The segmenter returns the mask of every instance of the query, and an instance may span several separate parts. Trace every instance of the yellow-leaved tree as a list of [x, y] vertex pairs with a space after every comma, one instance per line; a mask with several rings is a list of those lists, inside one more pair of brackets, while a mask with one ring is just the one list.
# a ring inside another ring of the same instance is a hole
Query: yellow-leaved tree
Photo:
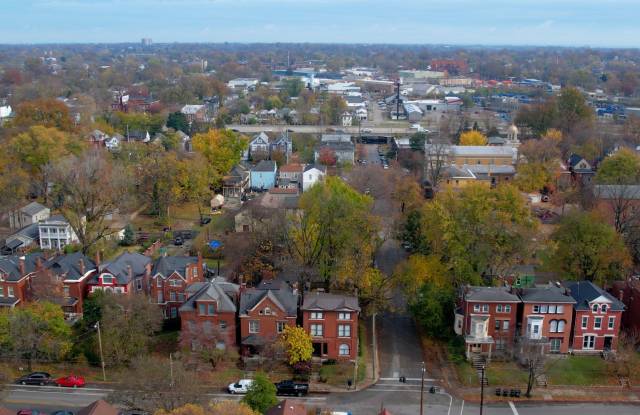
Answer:
[[287, 355], [288, 363], [293, 366], [294, 365], [301, 362], [306, 362], [310, 360], [313, 352], [312, 339], [310, 335], [302, 327], [296, 326], [286, 326], [280, 336], [280, 340], [285, 348]]
[[208, 406], [204, 407], [200, 405], [192, 404], [187, 404], [185, 405], [170, 411], [162, 410], [157, 411], [154, 415], [259, 415], [259, 413], [253, 410], [247, 405], [241, 402], [238, 402], [227, 400], [217, 402], [213, 403]]
[[196, 134], [193, 138], [193, 146], [195, 150], [203, 155], [209, 163], [211, 179], [211, 184], [217, 184], [231, 169], [235, 165], [239, 162], [243, 153], [246, 149], [248, 145], [248, 138], [242, 135], [236, 133], [228, 129], [212, 129], [205, 133]]
[[487, 137], [479, 131], [475, 130], [470, 130], [472, 131], [467, 131], [463, 132], [460, 136], [460, 145], [467, 146], [483, 146], [487, 144]]

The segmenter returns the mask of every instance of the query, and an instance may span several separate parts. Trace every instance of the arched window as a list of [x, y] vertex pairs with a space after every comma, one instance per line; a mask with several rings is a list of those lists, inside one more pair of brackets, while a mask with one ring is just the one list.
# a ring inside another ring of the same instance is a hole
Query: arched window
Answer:
[[566, 322], [563, 320], [559, 320], [557, 323], [557, 332], [561, 332], [560, 333], [564, 332], [565, 328], [565, 326]]
[[558, 332], [558, 321], [556, 320], [551, 320], [550, 323], [550, 332], [554, 333], [557, 332]]
[[345, 344], [341, 344], [339, 347], [339, 355], [342, 356], [349, 356], [350, 354], [350, 349], [349, 345]]

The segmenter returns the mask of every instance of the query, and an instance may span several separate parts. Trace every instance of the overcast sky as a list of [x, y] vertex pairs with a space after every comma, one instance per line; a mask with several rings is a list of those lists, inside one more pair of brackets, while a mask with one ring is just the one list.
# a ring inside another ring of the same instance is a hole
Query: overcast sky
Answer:
[[137, 42], [143, 37], [151, 37], [154, 42], [291, 42], [356, 43], [460, 44], [515, 45], [546, 45], [632, 47], [640, 47], [640, 0], [320, 0], [0, 0], [0, 43], [109, 42]]

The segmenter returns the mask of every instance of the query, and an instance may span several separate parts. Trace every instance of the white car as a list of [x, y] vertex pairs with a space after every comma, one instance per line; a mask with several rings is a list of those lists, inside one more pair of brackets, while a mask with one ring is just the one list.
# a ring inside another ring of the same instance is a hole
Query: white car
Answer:
[[253, 380], [249, 379], [242, 379], [238, 381], [238, 382], [230, 384], [228, 387], [228, 392], [231, 394], [246, 394], [251, 386], [253, 382]]

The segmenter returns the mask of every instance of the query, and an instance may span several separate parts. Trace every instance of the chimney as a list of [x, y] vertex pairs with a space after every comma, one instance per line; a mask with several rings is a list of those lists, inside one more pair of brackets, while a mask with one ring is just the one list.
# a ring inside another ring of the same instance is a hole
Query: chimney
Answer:
[[623, 302], [624, 294], [624, 292], [621, 288], [618, 292], [618, 297], [619, 301]]
[[79, 269], [81, 276], [84, 276], [85, 272], [85, 266], [84, 261], [85, 260], [81, 259], [77, 261], [79, 262], [78, 263]]
[[36, 259], [36, 268], [39, 272], [40, 271], [43, 269], [42, 260], [40, 256], [39, 255]]
[[18, 265], [20, 274], [21, 277], [25, 275], [25, 258], [24, 256], [20, 256], [19, 259]]
[[94, 263], [95, 261], [96, 268], [98, 268], [100, 264], [100, 252], [98, 249], [95, 254]]
[[298, 282], [293, 282], [292, 285], [292, 292], [294, 295], [298, 295]]
[[127, 272], [130, 280], [134, 279], [133, 278], [133, 273], [131, 265], [127, 265]]

